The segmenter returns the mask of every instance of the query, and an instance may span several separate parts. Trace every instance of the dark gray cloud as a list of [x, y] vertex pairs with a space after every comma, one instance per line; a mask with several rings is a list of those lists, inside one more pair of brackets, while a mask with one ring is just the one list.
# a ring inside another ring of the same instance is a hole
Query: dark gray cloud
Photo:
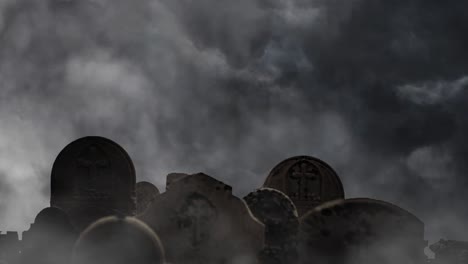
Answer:
[[0, 224], [1, 229], [23, 230], [48, 200], [48, 174], [55, 156], [71, 140], [87, 135], [102, 135], [119, 142], [130, 154], [135, 162], [139, 179], [152, 181], [164, 190], [165, 175], [170, 172], [206, 172], [233, 186], [236, 193], [242, 195], [260, 186], [271, 168], [282, 159], [299, 154], [315, 155], [331, 164], [340, 174], [348, 197], [372, 197], [396, 203], [420, 216], [426, 222], [428, 239], [434, 240], [440, 237], [467, 239], [468, 233], [461, 228], [468, 217], [465, 201], [467, 184], [465, 158], [468, 154], [467, 126], [465, 113], [467, 78], [468, 19], [464, 13], [468, 6], [464, 1], [375, 1], [227, 0], [178, 1], [155, 0], [30, 0], [12, 1], [2, 0], [0, 4], [0, 147], [0, 170], [3, 174], [0, 198], [6, 216]]

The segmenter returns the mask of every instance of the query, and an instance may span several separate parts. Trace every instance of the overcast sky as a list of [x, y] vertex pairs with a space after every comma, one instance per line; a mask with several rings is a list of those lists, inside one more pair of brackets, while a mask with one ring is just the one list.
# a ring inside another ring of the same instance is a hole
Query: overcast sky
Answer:
[[170, 172], [205, 172], [233, 186], [235, 193], [242, 196], [260, 186], [273, 166], [289, 156], [303, 154], [315, 156], [329, 163], [341, 176], [347, 197], [370, 197], [395, 203], [419, 216], [426, 224], [427, 238], [432, 242], [441, 238], [468, 240], [467, 172], [468, 168], [468, 51], [468, 2], [451, 0], [196, 0], [0, 0], [0, 230], [26, 230], [40, 210], [48, 205], [51, 166], [58, 152], [73, 139], [88, 135], [105, 136], [121, 144], [133, 158], [139, 180], [149, 180], [164, 191], [165, 177]]

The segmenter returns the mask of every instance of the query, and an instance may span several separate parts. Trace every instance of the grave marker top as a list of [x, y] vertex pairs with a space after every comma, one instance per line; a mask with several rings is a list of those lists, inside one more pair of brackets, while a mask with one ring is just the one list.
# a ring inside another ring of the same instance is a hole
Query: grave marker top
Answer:
[[263, 187], [273, 188], [281, 191], [291, 198], [297, 208], [299, 215], [302, 215], [316, 206], [328, 201], [344, 198], [344, 190], [340, 179], [334, 170], [327, 164], [319, 159], [308, 156], [296, 156], [283, 161], [273, 168], [266, 180]]

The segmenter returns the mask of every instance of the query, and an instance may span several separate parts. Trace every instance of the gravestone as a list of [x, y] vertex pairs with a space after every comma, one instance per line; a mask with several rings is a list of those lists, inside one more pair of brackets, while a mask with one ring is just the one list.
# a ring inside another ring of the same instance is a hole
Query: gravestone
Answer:
[[21, 263], [24, 264], [36, 263], [41, 264], [56, 264], [69, 263], [73, 245], [77, 237], [77, 232], [70, 222], [68, 216], [61, 210], [58, 208], [50, 207], [42, 210], [36, 217], [34, 222], [28, 231], [23, 232]]
[[321, 204], [328, 201], [344, 198], [344, 190], [340, 179], [334, 170], [327, 164], [319, 159], [308, 156], [296, 156], [283, 161], [273, 168], [266, 180], [263, 187], [273, 188], [281, 191], [287, 195], [295, 204], [298, 211], [299, 215], [303, 215], [308, 211]]
[[134, 167], [130, 158], [124, 149], [111, 140], [101, 137], [85, 137], [72, 142], [60, 152], [53, 165], [51, 179], [51, 206], [60, 208], [68, 214], [72, 222], [77, 228], [82, 230], [89, 224], [102, 217], [115, 214], [124, 215], [134, 215], [136, 206], [135, 189], [136, 180]]
[[72, 264], [148, 264], [164, 264], [164, 250], [158, 236], [147, 225], [133, 217], [122, 217], [111, 216], [100, 219], [88, 227], [81, 235], [75, 245], [72, 256]]
[[166, 191], [170, 189], [171, 184], [189, 175], [190, 174], [182, 173], [171, 173], [167, 175], [166, 180]]
[[297, 259], [297, 233], [299, 224], [297, 211], [292, 201], [284, 194], [278, 190], [267, 188], [263, 188], [249, 194], [244, 198], [254, 216], [262, 222], [265, 226], [265, 247], [262, 253], [262, 263], [296, 263]]
[[0, 263], [15, 264], [20, 260], [21, 245], [19, 239], [18, 232], [7, 231], [6, 234], [0, 234]]
[[148, 210], [139, 217], [159, 234], [166, 249], [168, 262], [182, 264], [203, 264], [240, 263], [246, 264], [257, 263], [257, 256], [263, 245], [263, 226], [252, 214], [243, 200], [233, 196], [231, 187], [204, 174], [200, 173], [192, 175], [187, 175], [171, 183], [170, 188], [164, 193], [158, 196]]
[[416, 217], [410, 213], [392, 204], [376, 200], [360, 198], [330, 202], [316, 208], [300, 218], [299, 245], [299, 264], [309, 263], [312, 258], [318, 263], [343, 264], [381, 263], [390, 264], [413, 263], [423, 263], [425, 259], [424, 254], [424, 249], [427, 244], [424, 240], [424, 224]]
[[157, 187], [151, 183], [143, 181], [144, 182], [138, 182], [136, 185], [137, 210], [137, 215], [139, 215], [143, 213], [152, 203], [160, 193]]

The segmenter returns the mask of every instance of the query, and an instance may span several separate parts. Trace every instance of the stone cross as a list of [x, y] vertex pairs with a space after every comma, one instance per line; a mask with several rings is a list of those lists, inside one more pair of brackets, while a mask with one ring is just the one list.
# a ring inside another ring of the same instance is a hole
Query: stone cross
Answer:
[[309, 189], [310, 185], [318, 180], [318, 169], [314, 165], [304, 161], [302, 161], [293, 166], [291, 170], [290, 177], [296, 185], [291, 191], [293, 192], [289, 195], [294, 199], [305, 200], [309, 200], [311, 197], [310, 192], [313, 191]]
[[109, 167], [109, 161], [105, 158], [104, 153], [94, 146], [90, 146], [85, 152], [77, 161], [78, 166], [87, 169], [88, 173], [87, 182], [89, 185], [89, 187], [93, 187], [98, 182], [101, 175], [101, 170]]
[[180, 226], [182, 228], [189, 228], [191, 232], [191, 242], [194, 247], [197, 247], [203, 240], [207, 238], [207, 232], [210, 228], [210, 224], [216, 219], [217, 213], [215, 207], [211, 204], [209, 200], [202, 196], [194, 194], [187, 199], [187, 203], [182, 210], [180, 216], [182, 220]]

